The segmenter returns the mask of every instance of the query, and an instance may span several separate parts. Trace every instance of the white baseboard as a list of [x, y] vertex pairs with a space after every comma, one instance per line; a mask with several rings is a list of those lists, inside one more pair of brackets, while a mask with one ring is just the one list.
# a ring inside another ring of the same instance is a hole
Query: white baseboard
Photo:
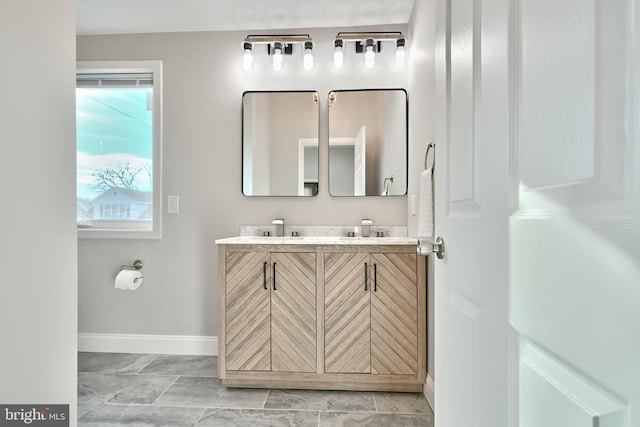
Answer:
[[435, 401], [434, 382], [431, 376], [427, 375], [426, 383], [423, 389], [424, 394], [428, 403], [432, 409], [433, 410], [435, 410]]
[[163, 354], [204, 355], [217, 355], [218, 343], [218, 336], [190, 336], [166, 335], [109, 334], [78, 333], [78, 351], [91, 352], [132, 353]]

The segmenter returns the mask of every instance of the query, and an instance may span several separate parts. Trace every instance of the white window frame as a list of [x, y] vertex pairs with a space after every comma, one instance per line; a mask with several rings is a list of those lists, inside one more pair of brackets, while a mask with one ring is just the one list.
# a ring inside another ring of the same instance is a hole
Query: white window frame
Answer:
[[[78, 238], [134, 239], [160, 239], [162, 235], [162, 147], [162, 61], [77, 61], [77, 73], [144, 73], [153, 72], [153, 148], [152, 163], [153, 193], [152, 197], [153, 205], [152, 230], [144, 230], [132, 228], [101, 228], [93, 227], [87, 228], [78, 226]], [[115, 222], [111, 226], [123, 225]]]

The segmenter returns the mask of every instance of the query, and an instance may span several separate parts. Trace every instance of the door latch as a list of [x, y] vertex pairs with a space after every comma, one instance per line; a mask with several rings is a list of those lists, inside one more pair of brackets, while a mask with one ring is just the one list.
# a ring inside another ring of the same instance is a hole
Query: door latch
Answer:
[[433, 253], [435, 253], [438, 259], [443, 259], [445, 254], [445, 245], [444, 241], [442, 237], [437, 236], [434, 243], [428, 242], [418, 241], [417, 250], [417, 254], [420, 256], [427, 256]]

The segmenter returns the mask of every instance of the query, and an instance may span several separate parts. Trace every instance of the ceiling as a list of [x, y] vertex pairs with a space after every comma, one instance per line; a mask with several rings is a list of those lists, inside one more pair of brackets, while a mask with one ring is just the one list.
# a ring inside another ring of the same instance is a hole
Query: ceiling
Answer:
[[77, 35], [202, 31], [239, 31], [328, 27], [347, 27], [369, 25], [400, 24], [408, 23], [414, 0], [77, 0]]

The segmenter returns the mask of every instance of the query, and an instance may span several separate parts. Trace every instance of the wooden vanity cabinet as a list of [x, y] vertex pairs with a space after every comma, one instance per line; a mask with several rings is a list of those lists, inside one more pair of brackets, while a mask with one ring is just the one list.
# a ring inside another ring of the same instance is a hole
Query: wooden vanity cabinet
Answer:
[[418, 316], [417, 261], [415, 253], [380, 253], [376, 254], [331, 252], [324, 254], [325, 278], [325, 320], [324, 324], [325, 338], [325, 373], [355, 373], [416, 375], [418, 371]]
[[232, 371], [311, 372], [316, 372], [316, 347], [317, 343], [316, 324], [316, 254], [306, 252], [280, 253], [232, 251], [226, 253], [225, 262], [226, 287], [224, 296], [226, 307], [225, 322], [226, 328], [225, 339], [226, 369]]
[[298, 388], [339, 390], [421, 391], [426, 378], [426, 301], [425, 258], [416, 256], [415, 245], [265, 244], [219, 244], [219, 311], [218, 354], [219, 376], [226, 387]]

